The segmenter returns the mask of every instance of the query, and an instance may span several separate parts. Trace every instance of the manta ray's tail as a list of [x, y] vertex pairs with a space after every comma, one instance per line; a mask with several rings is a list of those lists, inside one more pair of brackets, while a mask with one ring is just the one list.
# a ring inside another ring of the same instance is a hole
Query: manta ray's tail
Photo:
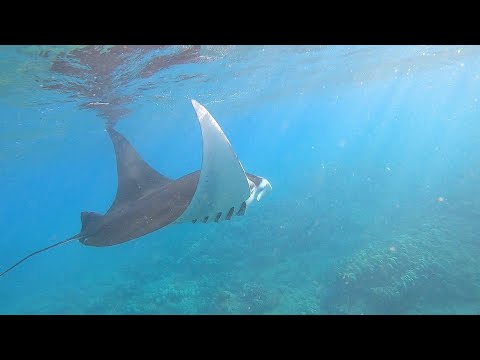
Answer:
[[28, 259], [40, 253], [50, 249], [64, 244], [69, 242], [80, 238], [82, 236], [79, 234], [76, 235], [71, 237], [67, 239], [51, 245], [42, 249], [36, 251], [32, 253], [20, 260], [9, 268], [4, 271], [0, 273], [0, 277], [4, 275], [23, 262]]

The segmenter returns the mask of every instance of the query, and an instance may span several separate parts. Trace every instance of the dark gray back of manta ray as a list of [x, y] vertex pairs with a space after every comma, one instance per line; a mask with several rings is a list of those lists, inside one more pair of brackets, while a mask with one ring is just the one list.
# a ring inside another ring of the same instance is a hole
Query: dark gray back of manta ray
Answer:
[[[152, 210], [144, 207], [156, 200], [151, 197], [158, 197], [157, 207], [167, 215], [169, 209], [175, 210], [175, 199], [179, 197], [164, 188], [168, 185], [173, 185], [176, 181], [162, 175], [145, 162], [127, 140], [127, 139], [114, 129], [110, 127], [107, 131], [113, 144], [116, 158], [117, 176], [117, 191], [114, 201], [105, 215], [92, 212], [82, 212], [81, 216], [82, 224], [82, 233], [92, 238], [101, 236], [106, 237], [104, 241], [110, 244], [113, 237], [118, 237], [118, 232], [128, 233], [128, 229], [122, 229], [122, 226], [105, 226], [117, 218], [122, 218], [127, 222], [124, 227], [128, 227], [128, 222], [139, 222], [135, 217], [142, 217], [142, 214], [153, 214]], [[186, 185], [185, 178], [180, 184], [179, 191], [186, 187], [195, 189], [198, 179], [198, 175], [189, 177]], [[187, 206], [193, 194], [182, 205], [178, 211], [183, 211]], [[93, 239], [89, 239], [84, 245], [91, 245]], [[97, 246], [101, 246], [101, 240], [96, 238]], [[176, 216], [174, 212], [168, 218]]]
[[[92, 212], [82, 212], [81, 216], [82, 224], [82, 234], [86, 238], [80, 240], [84, 245], [95, 246], [111, 246], [137, 238], [159, 229], [173, 222], [185, 211], [193, 197], [200, 177], [200, 171], [193, 172], [175, 180], [162, 175], [145, 162], [131, 145], [126, 138], [112, 128], [107, 129], [113, 144], [116, 156], [118, 185], [115, 199], [105, 215]], [[257, 186], [262, 179], [252, 174], [246, 174]]]

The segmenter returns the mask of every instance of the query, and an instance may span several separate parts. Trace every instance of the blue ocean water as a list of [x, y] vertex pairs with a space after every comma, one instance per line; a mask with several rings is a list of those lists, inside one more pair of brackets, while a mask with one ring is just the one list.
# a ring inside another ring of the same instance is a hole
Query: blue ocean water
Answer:
[[480, 312], [480, 228], [479, 149], [480, 47], [476, 46], [220, 46], [114, 47], [0, 46], [0, 247], [0, 272], [31, 252], [79, 233], [81, 211], [107, 212], [115, 196], [117, 185], [115, 155], [104, 125], [110, 120], [150, 165], [173, 179], [201, 168], [201, 132], [189, 99], [201, 102], [218, 121], [247, 171], [268, 178], [274, 191], [250, 208], [245, 216], [216, 224], [186, 224], [169, 226], [141, 238], [117, 246], [96, 248], [72, 242], [35, 256], [0, 278], [0, 314], [475, 314]]

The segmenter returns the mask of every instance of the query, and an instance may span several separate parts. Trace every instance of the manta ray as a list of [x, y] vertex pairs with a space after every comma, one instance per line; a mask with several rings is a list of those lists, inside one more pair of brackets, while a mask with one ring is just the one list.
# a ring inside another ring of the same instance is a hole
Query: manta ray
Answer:
[[81, 212], [81, 229], [79, 233], [67, 239], [31, 253], [0, 274], [2, 276], [30, 257], [57, 246], [76, 240], [85, 246], [100, 247], [114, 246], [138, 238], [172, 224], [188, 223], [199, 224], [230, 220], [235, 216], [243, 216], [251, 203], [255, 200], [259, 201], [273, 189], [267, 179], [246, 172], [227, 138], [215, 119], [206, 108], [193, 99], [191, 101], [200, 125], [202, 137], [202, 162], [201, 169], [176, 179], [172, 179], [161, 174], [145, 162], [124, 136], [111, 126], [106, 126], [106, 130], [113, 144], [116, 158], [117, 172], [117, 191], [113, 203], [104, 215], [94, 212]]

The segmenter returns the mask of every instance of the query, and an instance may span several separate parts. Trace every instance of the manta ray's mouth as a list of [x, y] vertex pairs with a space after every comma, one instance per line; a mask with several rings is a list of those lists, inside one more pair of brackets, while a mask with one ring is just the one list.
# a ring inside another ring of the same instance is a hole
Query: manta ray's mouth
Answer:
[[246, 205], [249, 206], [253, 201], [255, 198], [258, 202], [271, 192], [272, 188], [272, 187], [268, 180], [264, 178], [257, 177], [257, 179], [261, 179], [261, 181], [256, 184], [254, 182], [249, 179], [248, 180], [250, 187], [250, 192], [251, 192], [249, 197], [246, 201]]
[[264, 178], [263, 178], [259, 185], [257, 186], [256, 193], [256, 197], [257, 201], [259, 201], [271, 192], [272, 188], [272, 187], [268, 180]]

